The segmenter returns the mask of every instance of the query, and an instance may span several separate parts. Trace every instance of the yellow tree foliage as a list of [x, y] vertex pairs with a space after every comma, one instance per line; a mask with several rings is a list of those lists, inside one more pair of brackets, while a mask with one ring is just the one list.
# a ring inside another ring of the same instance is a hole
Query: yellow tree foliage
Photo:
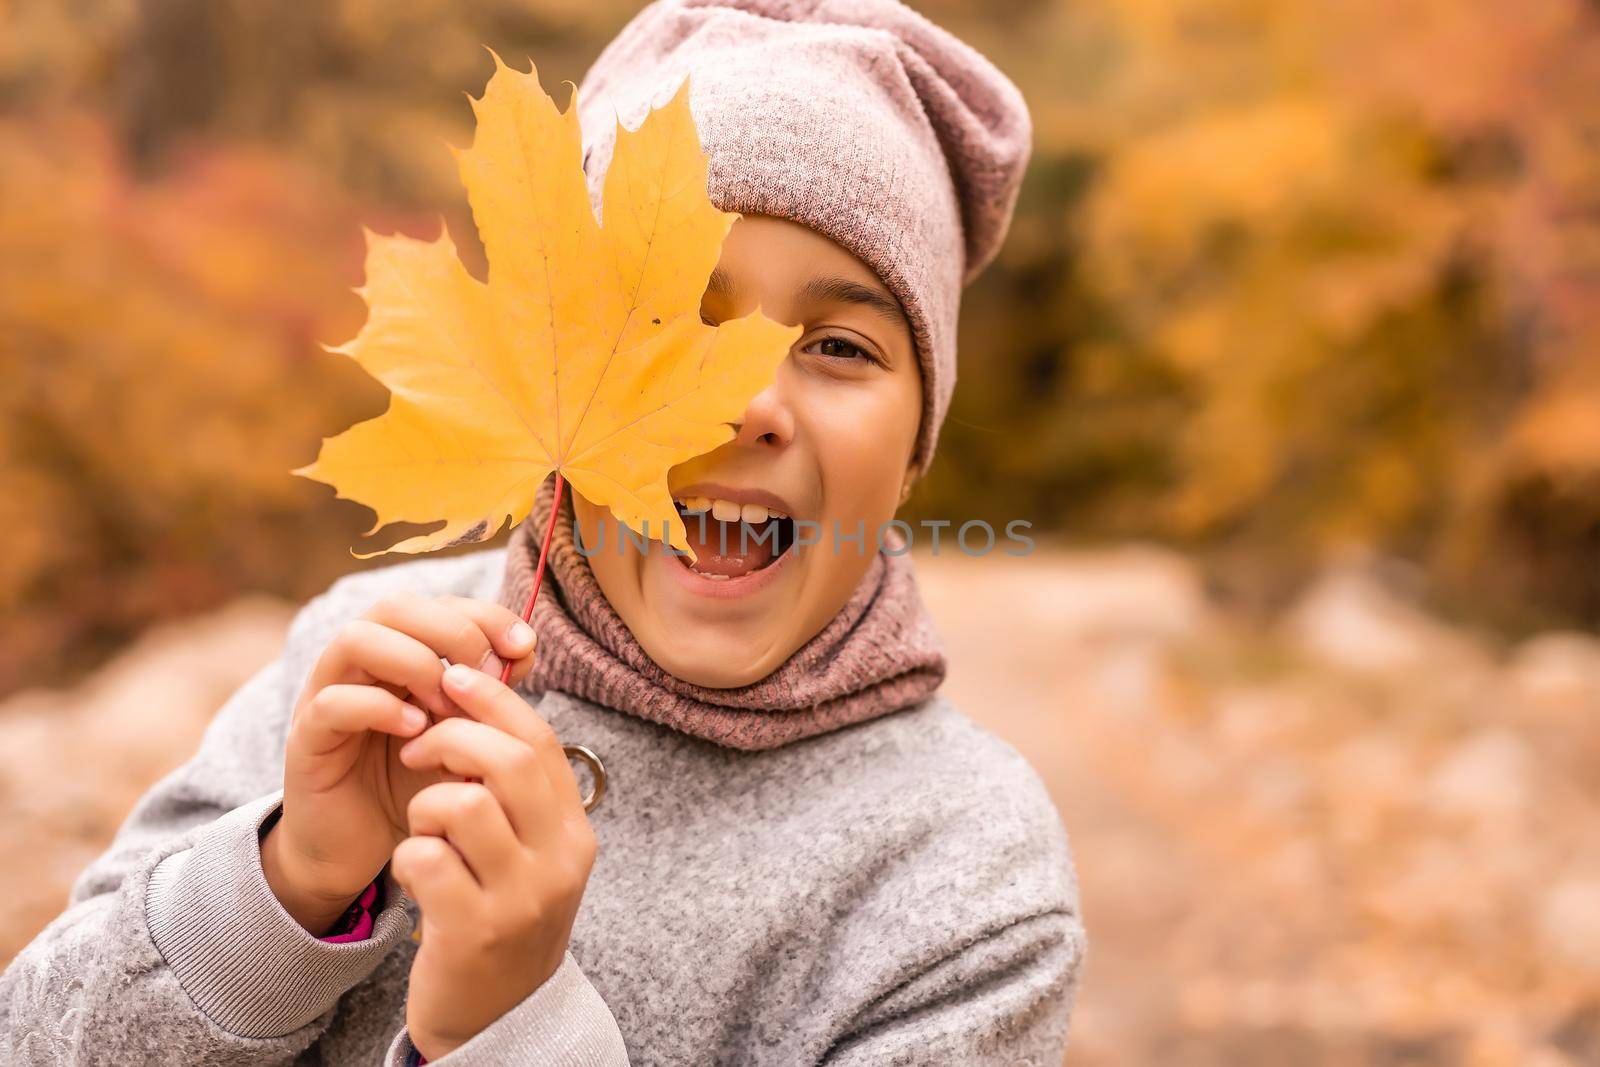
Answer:
[[[1600, 584], [1583, 561], [1600, 543], [1600, 258], [1600, 151], [1600, 19], [1574, 0], [1315, 4], [1254, 0], [1120, 0], [1101, 8], [1126, 57], [1095, 106], [1110, 117], [1100, 173], [1079, 217], [1083, 277], [1115, 321], [1122, 356], [1148, 352], [1176, 373], [1187, 406], [1170, 439], [1175, 479], [1160, 522], [1178, 536], [1252, 542], [1263, 557], [1300, 570], [1319, 552], [1356, 541], [1414, 554], [1467, 596], [1484, 594], [1487, 569], [1507, 600], [1539, 591], [1586, 611], [1600, 610]], [[1536, 577], [1559, 559], [1569, 570]]]
[[361, 270], [354, 207], [314, 174], [258, 147], [212, 145], [190, 152], [156, 181], [136, 178], [103, 122], [59, 111], [30, 122], [0, 120], [0, 368], [0, 521], [9, 532], [0, 561], [0, 692], [23, 680], [43, 685], [59, 667], [71, 675], [154, 620], [211, 607], [249, 589], [310, 596], [348, 566], [341, 549], [355, 531], [347, 508], [282, 472], [307, 454], [326, 425], [367, 415], [383, 402], [355, 366], [316, 353], [314, 338], [345, 333], [360, 323], [360, 303], [347, 292]]

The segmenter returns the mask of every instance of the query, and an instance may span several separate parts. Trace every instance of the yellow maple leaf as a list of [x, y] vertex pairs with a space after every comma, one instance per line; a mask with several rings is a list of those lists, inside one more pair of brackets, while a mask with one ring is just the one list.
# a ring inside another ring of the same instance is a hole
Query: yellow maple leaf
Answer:
[[323, 441], [317, 461], [293, 472], [334, 486], [338, 496], [365, 504], [378, 514], [369, 535], [388, 523], [446, 521], [442, 528], [378, 551], [420, 552], [486, 539], [528, 515], [537, 488], [553, 471], [635, 531], [693, 554], [667, 488], [667, 469], [729, 441], [749, 400], [770, 382], [800, 329], [769, 320], [760, 311], [710, 327], [699, 316], [702, 293], [736, 214], [717, 210], [707, 196], [707, 166], [688, 104], [688, 81], [633, 132], [621, 126], [603, 188], [603, 225], [594, 216], [583, 174], [576, 86], [565, 112], [540, 88], [536, 70], [517, 72], [495, 58], [495, 71], [473, 108], [478, 119], [473, 144], [454, 152], [490, 265], [486, 283], [467, 274], [445, 229], [434, 242], [367, 233], [366, 282], [358, 291], [369, 305], [368, 319], [354, 340], [329, 350], [348, 354], [392, 392], [386, 412]]

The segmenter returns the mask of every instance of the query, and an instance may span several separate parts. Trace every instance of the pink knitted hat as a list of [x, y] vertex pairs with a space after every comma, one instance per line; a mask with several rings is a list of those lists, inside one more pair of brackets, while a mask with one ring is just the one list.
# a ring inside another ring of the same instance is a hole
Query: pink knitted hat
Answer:
[[976, 51], [895, 0], [657, 0], [638, 14], [603, 51], [585, 77], [579, 93], [586, 169], [597, 211], [603, 177], [615, 144], [616, 122], [636, 129], [650, 109], [668, 102], [686, 74], [690, 74], [690, 105], [709, 163], [709, 197], [720, 210], [789, 218], [832, 238], [872, 268], [904, 307], [918, 351], [925, 396], [915, 458], [920, 473], [930, 461], [956, 378], [956, 327], [961, 289], [993, 259], [1006, 233], [1031, 145], [1031, 119], [1018, 88]]

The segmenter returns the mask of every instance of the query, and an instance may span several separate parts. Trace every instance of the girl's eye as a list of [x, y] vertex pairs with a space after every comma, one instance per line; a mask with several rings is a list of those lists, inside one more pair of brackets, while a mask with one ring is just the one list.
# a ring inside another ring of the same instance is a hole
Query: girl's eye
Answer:
[[841, 337], [833, 336], [827, 336], [814, 343], [819, 347], [821, 355], [847, 359], [860, 358], [872, 361], [872, 357], [862, 348]]

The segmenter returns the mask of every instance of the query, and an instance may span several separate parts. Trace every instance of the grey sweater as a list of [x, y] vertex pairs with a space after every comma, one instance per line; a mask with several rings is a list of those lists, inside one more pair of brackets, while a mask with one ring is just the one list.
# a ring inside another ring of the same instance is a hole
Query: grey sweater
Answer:
[[[608, 770], [607, 794], [590, 816], [599, 849], [563, 964], [549, 981], [465, 1045], [436, 1061], [441, 1067], [510, 1064], [572, 1065], [1059, 1065], [1086, 943], [1063, 824], [1039, 778], [1021, 755], [938, 696], [911, 708], [770, 751], [734, 751], [555, 692], [537, 705], [562, 740], [594, 749]], [[401, 1065], [415, 1058], [403, 1021], [417, 907], [385, 871], [386, 903], [367, 941], [331, 944], [308, 933], [278, 904], [262, 874], [258, 836], [280, 809], [285, 739], [294, 701], [319, 653], [342, 624], [394, 590], [496, 597], [505, 550], [415, 561], [345, 577], [298, 613], [281, 656], [250, 679], [215, 715], [196, 754], [143, 795], [110, 845], [74, 882], [67, 907], [0, 975], [0, 1064]]]

